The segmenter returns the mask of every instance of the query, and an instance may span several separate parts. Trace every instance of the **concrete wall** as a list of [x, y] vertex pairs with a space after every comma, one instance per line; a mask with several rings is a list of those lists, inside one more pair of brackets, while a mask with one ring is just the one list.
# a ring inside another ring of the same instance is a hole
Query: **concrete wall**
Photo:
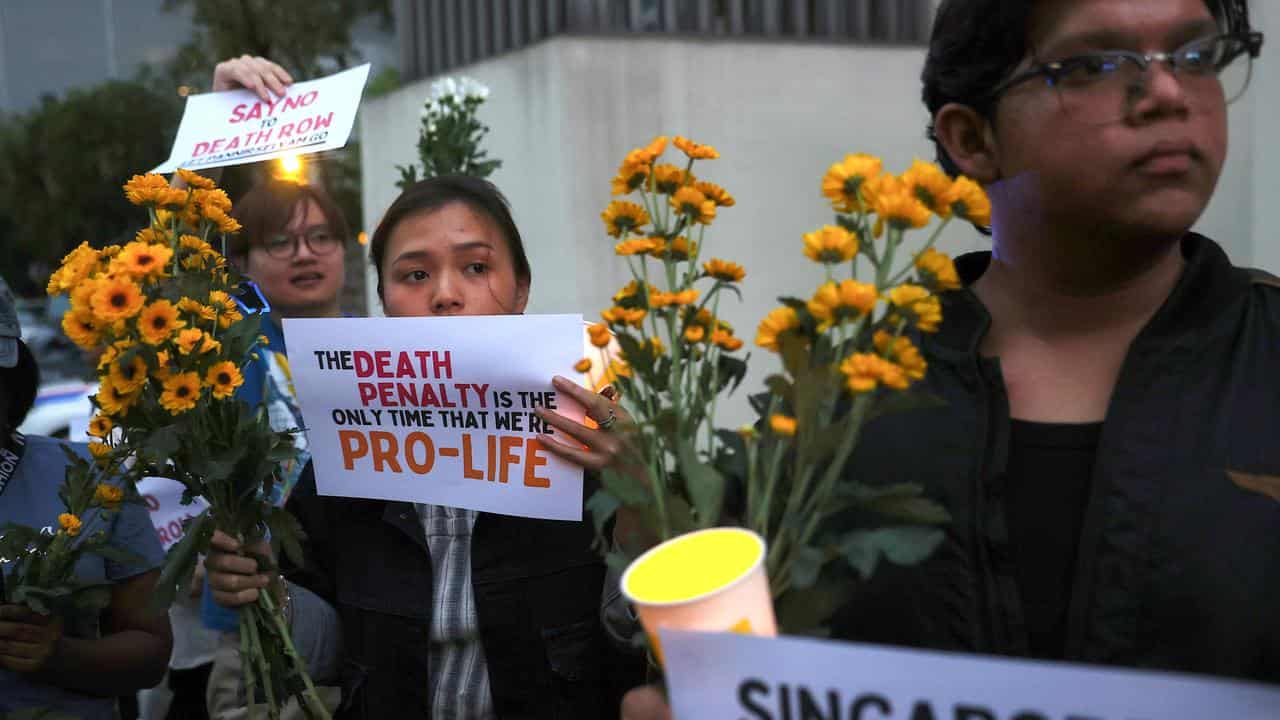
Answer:
[[[924, 140], [925, 113], [918, 97], [924, 49], [811, 44], [692, 41], [678, 38], [559, 38], [463, 69], [493, 90], [481, 116], [492, 128], [487, 147], [505, 165], [493, 178], [510, 199], [530, 253], [534, 276], [530, 312], [580, 312], [593, 319], [628, 276], [598, 218], [609, 199], [609, 181], [625, 152], [659, 134], [683, 134], [718, 147], [723, 159], [700, 164], [699, 176], [723, 185], [739, 199], [738, 207], [723, 209], [709, 236], [708, 253], [741, 262], [748, 270], [744, 303], [722, 303], [722, 313], [749, 342], [760, 319], [782, 294], [808, 296], [820, 279], [820, 270], [800, 254], [800, 235], [832, 219], [829, 207], [818, 191], [824, 169], [847, 153], [865, 151], [881, 155], [893, 171], [905, 169], [914, 157], [932, 158], [932, 147]], [[1200, 228], [1223, 241], [1239, 263], [1269, 260], [1272, 267], [1280, 266], [1280, 249], [1257, 253], [1255, 206], [1280, 215], [1280, 205], [1261, 195], [1264, 176], [1280, 174], [1253, 143], [1255, 104], [1275, 105], [1280, 89], [1252, 95], [1232, 110], [1233, 151], [1218, 193]], [[423, 82], [367, 103], [362, 113], [365, 227], [369, 231], [396, 194], [394, 165], [413, 160], [419, 109], [429, 83]], [[941, 248], [954, 253], [987, 247], [987, 240], [963, 225], [955, 225], [946, 232]], [[721, 420], [728, 424], [747, 418], [745, 401], [738, 397]], [[760, 357], [747, 387], [754, 390], [773, 365]]]

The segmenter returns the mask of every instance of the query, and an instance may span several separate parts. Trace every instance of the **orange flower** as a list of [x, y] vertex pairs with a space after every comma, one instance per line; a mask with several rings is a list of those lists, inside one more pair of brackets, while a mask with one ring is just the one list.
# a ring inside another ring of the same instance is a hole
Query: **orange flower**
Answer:
[[593, 324], [588, 329], [590, 341], [595, 347], [603, 348], [608, 346], [612, 340], [612, 336], [607, 326], [603, 324]]
[[135, 355], [128, 365], [118, 361], [111, 363], [108, 374], [114, 388], [124, 395], [131, 395], [137, 393], [147, 382], [147, 367], [142, 358]]
[[612, 182], [611, 187], [613, 196], [626, 195], [642, 185], [649, 176], [650, 168], [648, 164], [640, 162], [624, 162]]
[[101, 336], [99, 331], [94, 325], [91, 317], [69, 309], [63, 316], [61, 327], [69, 339], [83, 350], [91, 351], [101, 343]]
[[653, 168], [652, 177], [652, 186], [657, 193], [668, 195], [673, 194], [681, 187], [691, 183], [694, 179], [692, 175], [688, 174], [681, 168], [671, 164], [662, 164]]
[[172, 250], [168, 246], [157, 244], [148, 244], [135, 241], [127, 244], [112, 262], [112, 267], [130, 275], [136, 279], [163, 277], [165, 273], [165, 267], [172, 256]]
[[736, 204], [736, 200], [725, 189], [718, 185], [710, 182], [702, 181], [694, 183], [694, 188], [701, 192], [719, 207], [731, 207]]
[[931, 294], [927, 289], [917, 285], [905, 284], [890, 290], [887, 294], [887, 300], [896, 307], [907, 312], [909, 319], [914, 321], [918, 329], [923, 332], [936, 332], [942, 320], [941, 304], [936, 296]]
[[585, 357], [574, 364], [574, 371], [581, 373], [586, 373], [591, 370], [593, 363], [590, 358]]
[[776, 352], [780, 351], [779, 341], [781, 336], [800, 327], [799, 317], [794, 309], [786, 305], [772, 310], [760, 323], [755, 341], [758, 346]]
[[58, 516], [59, 524], [63, 532], [72, 537], [77, 536], [81, 529], [82, 524], [80, 520], [76, 515], [68, 513], [63, 513]]
[[647, 254], [661, 247], [663, 243], [661, 239], [653, 237], [647, 238], [632, 238], [619, 243], [615, 247], [615, 253], [620, 256], [630, 256]]
[[873, 337], [874, 347], [884, 356], [896, 363], [910, 380], [923, 380], [927, 371], [927, 363], [923, 358], [917, 347], [906, 337], [895, 337], [882, 330], [877, 330]]
[[104, 483], [100, 483], [95, 487], [94, 500], [101, 506], [109, 510], [114, 510], [118, 509], [124, 497], [124, 491], [122, 488]]
[[147, 306], [140, 314], [137, 321], [139, 332], [144, 342], [151, 345], [158, 345], [168, 340], [173, 333], [185, 327], [187, 322], [180, 320], [178, 310], [169, 300], [159, 300]]
[[670, 205], [674, 211], [688, 218], [689, 222], [701, 224], [709, 224], [716, 218], [716, 204], [694, 187], [681, 187], [670, 199]]
[[872, 391], [882, 384], [893, 389], [906, 389], [910, 382], [905, 371], [900, 367], [877, 355], [866, 353], [854, 353], [845, 359], [839, 369], [845, 376], [848, 389], [855, 394]]
[[232, 361], [222, 361], [211, 367], [206, 374], [205, 381], [206, 385], [210, 387], [212, 396], [217, 399], [224, 399], [231, 396], [243, 383], [243, 378], [238, 367]]
[[119, 278], [107, 278], [100, 282], [91, 299], [91, 305], [96, 324], [103, 326], [134, 316], [142, 309], [145, 299], [138, 285], [130, 280]]
[[647, 147], [635, 150], [635, 159], [650, 165], [665, 151], [668, 139], [666, 135], [655, 137]]
[[839, 283], [829, 282], [821, 286], [807, 305], [809, 311], [819, 322], [818, 330], [822, 332], [839, 323], [864, 316], [871, 312], [878, 300], [876, 285], [848, 279]]
[[878, 158], [865, 154], [847, 155], [841, 162], [831, 165], [822, 181], [822, 194], [830, 199], [835, 210], [842, 213], [859, 212], [865, 209], [863, 203], [859, 198], [859, 192], [865, 183], [879, 176], [882, 171], [882, 161]]
[[914, 262], [915, 267], [932, 282], [937, 291], [948, 291], [958, 289], [962, 286], [952, 259], [947, 255], [933, 248], [929, 248], [917, 256]]
[[161, 192], [169, 190], [169, 183], [163, 176], [156, 174], [148, 174], [144, 175], [134, 175], [124, 186], [126, 197], [133, 205], [156, 205]]
[[720, 157], [714, 147], [699, 144], [681, 136], [675, 136], [673, 144], [691, 159], [716, 159]]
[[780, 414], [773, 414], [770, 418], [770, 426], [774, 433], [780, 436], [788, 437], [792, 437], [796, 434], [797, 428], [797, 420], [793, 417]]
[[685, 236], [679, 236], [668, 243], [659, 238], [659, 246], [655, 248], [650, 252], [651, 256], [660, 259], [664, 259], [669, 253], [673, 260], [681, 261], [685, 261], [689, 260], [691, 256], [697, 252], [697, 243], [691, 244]]
[[650, 217], [643, 207], [635, 203], [624, 201], [616, 200], [611, 202], [601, 216], [606, 227], [606, 231], [610, 236], [619, 238], [631, 232], [638, 231], [650, 222]]
[[703, 268], [708, 276], [726, 282], [741, 282], [745, 277], [745, 271], [742, 266], [732, 262], [714, 258], [704, 263]]
[[952, 195], [952, 180], [940, 167], [935, 164], [916, 159], [908, 170], [903, 174], [901, 179], [917, 200], [935, 214], [944, 219], [951, 216], [950, 199]]
[[177, 415], [195, 407], [199, 399], [201, 385], [199, 377], [195, 372], [186, 372], [173, 375], [163, 382], [163, 391], [160, 398], [160, 404], [173, 415]]
[[744, 342], [728, 331], [720, 329], [715, 329], [711, 335], [711, 342], [716, 345], [727, 351], [732, 352], [736, 351], [742, 348]]
[[241, 226], [235, 219], [230, 217], [226, 212], [219, 207], [210, 206], [203, 208], [203, 213], [205, 218], [214, 223], [219, 232], [224, 233], [235, 233], [241, 231]]
[[979, 184], [967, 177], [961, 176], [952, 183], [948, 200], [950, 209], [955, 216], [966, 220], [981, 227], [989, 227], [991, 223], [991, 204], [988, 196], [983, 188]]
[[104, 415], [96, 414], [91, 420], [89, 425], [88, 434], [93, 437], [98, 438], [104, 438], [109, 435], [114, 426], [110, 418]]
[[206, 189], [211, 189], [215, 187], [214, 182], [210, 179], [195, 172], [184, 168], [177, 168], [176, 173], [181, 180], [187, 185], [193, 188]]
[[856, 255], [859, 249], [858, 236], [841, 226], [826, 225], [818, 231], [803, 234], [804, 254], [813, 261], [828, 264], [836, 264], [849, 261]]
[[675, 293], [668, 293], [660, 292], [652, 293], [650, 299], [650, 306], [656, 309], [672, 306], [680, 306], [691, 305], [697, 301], [699, 294], [696, 289], [688, 289]]
[[637, 308], [631, 309], [615, 306], [601, 313], [602, 318], [608, 323], [612, 325], [629, 325], [636, 328], [640, 328], [644, 319], [647, 315], [647, 311], [642, 308]]
[[686, 341], [690, 343], [697, 343], [702, 341], [706, 335], [706, 329], [700, 325], [688, 325], [685, 330], [683, 336]]

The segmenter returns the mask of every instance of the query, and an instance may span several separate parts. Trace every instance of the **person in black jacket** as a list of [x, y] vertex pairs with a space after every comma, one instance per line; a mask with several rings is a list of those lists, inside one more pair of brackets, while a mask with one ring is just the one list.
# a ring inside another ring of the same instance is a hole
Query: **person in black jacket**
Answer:
[[[1190, 231], [1213, 195], [1227, 151], [1227, 106], [1243, 92], [1263, 38], [1250, 30], [1242, 0], [944, 0], [938, 11], [922, 82], [940, 162], [983, 183], [991, 198], [993, 251], [963, 257], [956, 263], [965, 288], [945, 296], [941, 331], [920, 339], [929, 360], [928, 388], [948, 406], [881, 417], [866, 427], [849, 475], [921, 484], [952, 513], [945, 542], [924, 565], [880, 570], [833, 620], [834, 637], [849, 640], [1280, 681], [1280, 616], [1273, 603], [1280, 588], [1280, 380], [1280, 280], [1233, 266], [1216, 243]], [[653, 690], [631, 693], [623, 717], [656, 718], [667, 712]]]
[[[294, 607], [294, 632], [340, 635], [342, 643], [342, 718], [416, 717], [449, 720], [500, 718], [616, 718], [622, 692], [644, 678], [644, 657], [619, 650], [608, 638], [600, 621], [607, 569], [595, 549], [592, 523], [538, 520], [411, 503], [317, 496], [313, 478], [304, 477], [288, 503], [307, 533], [307, 567], [297, 569], [287, 584], [261, 572], [234, 540], [219, 533], [206, 565], [216, 601], [232, 607], [255, 601], [260, 590], [269, 586], [283, 599], [314, 602], [314, 595], [286, 592], [294, 582], [327, 601], [327, 609]], [[409, 187], [388, 209], [370, 243], [384, 309], [392, 316], [509, 314], [523, 312], [532, 277], [519, 233], [502, 196], [487, 180], [443, 175]], [[601, 427], [594, 430], [551, 412], [540, 413], [559, 432], [542, 438], [546, 449], [592, 470], [620, 466], [625, 450], [609, 419], [628, 420], [609, 394], [595, 395], [560, 377], [554, 387], [580, 401]], [[300, 627], [297, 611], [312, 619]], [[558, 439], [564, 433], [580, 443]]]

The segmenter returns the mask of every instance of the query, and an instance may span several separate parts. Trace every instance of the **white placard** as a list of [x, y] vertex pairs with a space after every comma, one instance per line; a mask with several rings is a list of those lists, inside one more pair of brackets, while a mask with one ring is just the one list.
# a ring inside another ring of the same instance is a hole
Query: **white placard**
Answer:
[[1064, 663], [1005, 660], [960, 654], [917, 651], [796, 638], [767, 638], [730, 634], [708, 634], [662, 630], [661, 637], [670, 698], [675, 719], [738, 718], [749, 720], [1012, 720], [1273, 720], [1280, 717], [1280, 687], [1178, 674], [1109, 669]]
[[196, 496], [191, 504], [182, 505], [181, 501], [184, 488], [182, 484], [172, 479], [156, 477], [146, 477], [137, 483], [137, 488], [148, 508], [151, 520], [161, 544], [166, 552], [184, 536], [183, 521], [199, 516], [208, 506], [207, 502], [202, 498]]
[[319, 494], [417, 502], [543, 519], [580, 520], [582, 516], [583, 470], [552, 455], [535, 438], [547, 429], [533, 410], [544, 405], [580, 421], [583, 411], [551, 388], [552, 375], [573, 376], [572, 367], [582, 353], [582, 319], [579, 315], [505, 316], [414, 318], [284, 319], [285, 336], [294, 383], [306, 425]]
[[247, 89], [195, 95], [188, 98], [170, 158], [151, 172], [170, 173], [180, 167], [194, 170], [262, 161], [288, 155], [306, 154], [344, 147], [349, 138], [370, 66], [365, 64], [319, 79], [296, 83], [288, 87], [284, 96], [267, 103]]

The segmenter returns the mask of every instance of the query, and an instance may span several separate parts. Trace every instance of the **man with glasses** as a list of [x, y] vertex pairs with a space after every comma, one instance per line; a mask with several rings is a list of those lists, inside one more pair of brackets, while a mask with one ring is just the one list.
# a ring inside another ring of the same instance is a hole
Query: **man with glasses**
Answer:
[[[928, 387], [946, 406], [884, 416], [868, 426], [848, 473], [869, 482], [919, 482], [951, 512], [945, 540], [923, 565], [905, 569], [883, 563], [834, 619], [834, 638], [928, 648], [1201, 673], [1280, 682], [1280, 439], [1280, 279], [1234, 267], [1214, 241], [1189, 231], [1210, 201], [1226, 155], [1228, 103], [1243, 93], [1263, 38], [1250, 30], [1244, 0], [943, 0], [937, 14], [922, 83], [941, 163], [982, 182], [992, 199], [992, 251], [958, 258], [964, 289], [944, 295], [944, 326], [921, 341], [929, 355]], [[624, 718], [668, 717], [657, 691], [643, 688], [627, 697]]]

